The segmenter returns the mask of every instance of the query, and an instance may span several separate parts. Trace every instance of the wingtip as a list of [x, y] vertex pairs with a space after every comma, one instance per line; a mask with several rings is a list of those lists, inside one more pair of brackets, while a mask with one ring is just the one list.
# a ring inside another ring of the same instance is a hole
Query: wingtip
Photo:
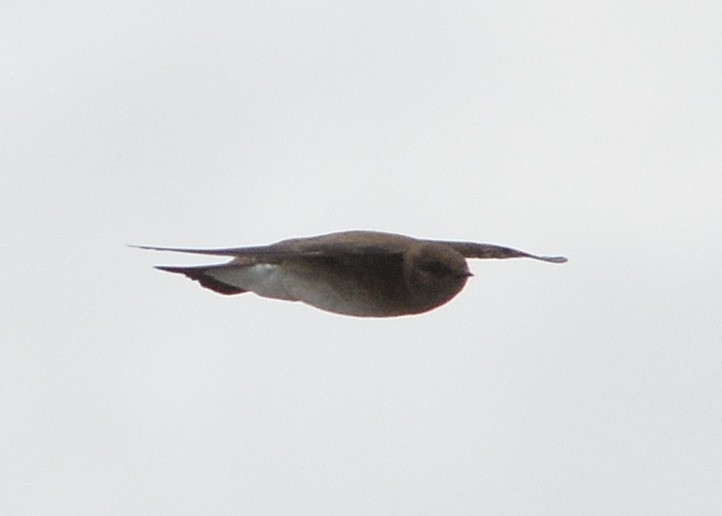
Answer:
[[555, 256], [547, 257], [549, 256], [539, 257], [543, 260], [552, 263], [565, 263], [569, 260], [566, 257], [562, 256]]
[[167, 252], [191, 253], [198, 254], [202, 254], [205, 252], [202, 250], [181, 248], [165, 247], [131, 244], [127, 244], [128, 247], [144, 250], [147, 250]]
[[175, 250], [171, 248], [167, 248], [152, 246], [145, 245], [131, 244], [126, 244], [127, 247], [131, 248], [144, 250], [163, 251], [173, 251]]

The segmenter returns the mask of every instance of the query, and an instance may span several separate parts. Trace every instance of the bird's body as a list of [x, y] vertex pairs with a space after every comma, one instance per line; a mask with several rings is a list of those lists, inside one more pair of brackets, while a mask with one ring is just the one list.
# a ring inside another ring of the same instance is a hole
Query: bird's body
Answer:
[[210, 250], [142, 247], [150, 249], [234, 257], [226, 264], [191, 267], [161, 266], [161, 270], [182, 274], [221, 294], [238, 294], [250, 291], [264, 297], [293, 301], [300, 301], [326, 311], [359, 317], [387, 317], [422, 313], [444, 304], [461, 292], [470, 274], [465, 258], [498, 258], [527, 257], [554, 262], [567, 261], [560, 257], [541, 257], [504, 247], [477, 243], [422, 240], [395, 234], [367, 231], [349, 231], [313, 237], [286, 240], [266, 246]]

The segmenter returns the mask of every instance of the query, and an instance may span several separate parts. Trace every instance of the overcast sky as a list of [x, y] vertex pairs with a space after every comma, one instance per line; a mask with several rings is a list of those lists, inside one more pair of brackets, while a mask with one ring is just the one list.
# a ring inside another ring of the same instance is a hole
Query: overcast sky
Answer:
[[[0, 284], [0, 505], [2, 514], [505, 515], [719, 515], [722, 511], [722, 5], [717, 1], [500, 2], [320, 1], [171, 1], [117, 2], [8, 0], [0, 18]], [[253, 245], [347, 229], [377, 229], [426, 238], [489, 242], [571, 259], [564, 266], [526, 260], [473, 261], [474, 276], [454, 301], [428, 314], [386, 320], [349, 318], [251, 295], [221, 297], [181, 277], [152, 270], [154, 264], [202, 263], [204, 259], [125, 248], [128, 243], [198, 247]]]

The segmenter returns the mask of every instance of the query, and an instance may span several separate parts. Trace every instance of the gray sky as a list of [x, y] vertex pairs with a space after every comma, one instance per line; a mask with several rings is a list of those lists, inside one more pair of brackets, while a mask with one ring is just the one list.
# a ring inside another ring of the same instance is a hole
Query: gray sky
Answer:
[[[720, 225], [722, 214], [722, 9], [719, 2], [333, 2], [9, 1], [0, 22], [0, 190], [2, 341], [0, 348], [0, 504], [4, 514], [523, 515], [710, 515], [722, 512], [722, 281]], [[199, 263], [203, 258], [144, 252], [124, 247], [127, 243], [184, 246], [256, 245], [293, 237], [362, 227], [428, 238], [485, 241], [571, 258], [563, 267], [525, 260], [473, 262], [474, 278], [452, 303], [425, 315], [388, 320], [353, 319], [254, 296], [222, 297], [150, 267], [160, 263]]]

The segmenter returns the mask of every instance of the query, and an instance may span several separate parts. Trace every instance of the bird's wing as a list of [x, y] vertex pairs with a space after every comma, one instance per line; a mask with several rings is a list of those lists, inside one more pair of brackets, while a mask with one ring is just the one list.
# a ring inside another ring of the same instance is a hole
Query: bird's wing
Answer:
[[213, 249], [202, 249], [163, 247], [138, 245], [131, 245], [130, 247], [147, 250], [164, 251], [195, 254], [237, 257], [254, 257], [261, 261], [273, 261], [297, 257], [301, 258], [353, 256], [354, 255], [393, 256], [402, 254], [403, 250], [399, 248], [391, 248], [381, 245], [342, 242], [334, 243], [321, 243], [315, 244], [311, 242], [300, 246], [288, 245], [285, 241], [267, 246]]
[[500, 259], [524, 257], [554, 263], [563, 263], [567, 261], [567, 258], [560, 256], [540, 256], [514, 249], [506, 247], [490, 244], [467, 242], [435, 241], [449, 246], [461, 254], [466, 258], [489, 259]]
[[[165, 251], [194, 254], [209, 255], [237, 257], [239, 256], [254, 255], [279, 254], [279, 251], [270, 250], [270, 246], [235, 248], [209, 249], [178, 248], [138, 245], [130, 245], [130, 247], [147, 250]], [[282, 253], [288, 255], [290, 251], [287, 250]]]

